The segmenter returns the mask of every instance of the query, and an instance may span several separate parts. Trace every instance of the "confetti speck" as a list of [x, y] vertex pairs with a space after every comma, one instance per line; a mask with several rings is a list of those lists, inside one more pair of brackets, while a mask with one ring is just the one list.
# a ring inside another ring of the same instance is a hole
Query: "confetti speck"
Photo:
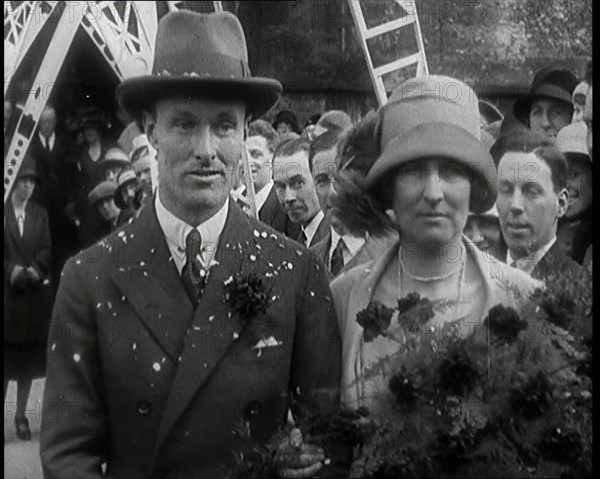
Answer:
[[56, 343], [53, 343], [51, 347], [51, 349], [53, 352], [56, 348]]
[[233, 335], [233, 339], [236, 340], [239, 338], [239, 334], [236, 332], [234, 332]]
[[215, 316], [213, 315], [211, 315], [208, 319], [209, 322], [212, 322], [214, 320]]
[[260, 235], [260, 233], [256, 230], [254, 230], [254, 236], [258, 238]]
[[77, 353], [76, 352], [73, 356], [73, 358], [75, 362], [79, 362], [81, 358], [79, 354]]
[[136, 350], [137, 346], [136, 342], [135, 344], [134, 342], [132, 345], [132, 350]]
[[251, 261], [256, 261], [256, 256], [254, 255], [250, 255], [249, 257]]
[[312, 291], [310, 291], [310, 294], [313, 298], [315, 295], [316, 294]]
[[161, 365], [157, 362], [156, 361], [153, 365], [153, 369], [157, 372], [160, 371], [161, 367]]
[[122, 237], [126, 234], [125, 233], [124, 231], [120, 231], [118, 234], [118, 237]]
[[268, 235], [267, 234], [267, 233], [263, 231], [261, 234], [261, 237], [266, 239]]

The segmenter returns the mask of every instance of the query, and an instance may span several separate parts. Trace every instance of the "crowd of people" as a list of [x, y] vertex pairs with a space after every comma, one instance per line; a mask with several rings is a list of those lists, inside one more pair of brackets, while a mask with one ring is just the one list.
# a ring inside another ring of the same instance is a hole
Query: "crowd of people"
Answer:
[[[235, 441], [230, 432], [240, 415], [265, 439], [284, 418], [280, 393], [296, 388], [308, 391], [341, 386], [341, 401], [352, 407], [367, 406], [381, 384], [357, 381], [361, 372], [398, 345], [388, 339], [364, 343], [355, 315], [373, 299], [386, 304], [409, 292], [453, 304], [453, 315], [434, 315], [426, 326], [441, 329], [449, 319], [482, 318], [494, 304], [516, 305], [550, 275], [592, 266], [592, 66], [583, 82], [566, 69], [550, 65], [536, 73], [529, 91], [501, 121], [484, 122], [474, 91], [458, 80], [434, 74], [409, 80], [396, 89], [384, 106], [354, 122], [347, 113], [335, 109], [312, 116], [302, 130], [293, 111], [280, 111], [272, 124], [262, 118], [282, 92], [276, 80], [252, 77], [229, 61], [233, 57], [247, 63], [245, 47], [230, 52], [221, 66], [202, 59], [221, 56], [243, 33], [235, 16], [218, 25], [212, 16], [178, 11], [160, 21], [153, 75], [127, 80], [117, 90], [120, 105], [130, 118], [116, 142], [107, 141], [101, 114], [90, 114], [79, 121], [82, 143], [71, 145], [56, 132], [57, 118], [53, 107], [46, 105], [5, 209], [5, 397], [9, 379], [19, 382], [15, 423], [20, 439], [31, 438], [25, 411], [32, 378], [47, 374], [45, 405], [73, 402], [80, 408], [81, 420], [45, 419], [42, 430], [42, 458], [47, 477], [100, 477], [103, 462], [114, 477], [183, 474], [212, 477], [227, 460]], [[238, 325], [214, 324], [232, 315], [216, 289], [240, 272], [253, 272], [268, 278], [278, 274], [269, 334], [276, 347], [257, 356]], [[319, 470], [320, 452], [301, 462], [282, 462], [282, 471], [306, 478]], [[54, 328], [70, 325], [83, 334], [69, 341], [48, 339], [51, 310]], [[117, 316], [127, 328], [130, 340], [109, 338]], [[179, 42], [186, 34], [204, 42], [200, 53]], [[251, 178], [244, 182], [242, 147], [246, 150]], [[218, 396], [222, 414], [206, 415]], [[94, 262], [78, 251], [99, 248]], [[461, 93], [458, 101], [445, 93], [457, 86]], [[5, 133], [12, 106], [5, 104]]]

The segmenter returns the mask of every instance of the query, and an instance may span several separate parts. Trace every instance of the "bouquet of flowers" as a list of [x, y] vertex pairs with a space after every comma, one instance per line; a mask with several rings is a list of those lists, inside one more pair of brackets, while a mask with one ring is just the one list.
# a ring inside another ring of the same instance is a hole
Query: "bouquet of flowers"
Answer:
[[[374, 398], [373, 412], [363, 408], [356, 411], [341, 409], [331, 416], [308, 410], [297, 423], [307, 440], [321, 446], [332, 460], [331, 465], [320, 477], [395, 478], [400, 477], [588, 477], [592, 474], [591, 273], [581, 278], [556, 278], [534, 294], [531, 303], [518, 312], [500, 305], [493, 307], [480, 325], [467, 337], [451, 334], [433, 338], [415, 329], [398, 340], [398, 350], [370, 367], [359, 380], [382, 376], [388, 390]], [[380, 335], [388, 336], [394, 310], [372, 301], [356, 318], [363, 329], [363, 340], [368, 343]], [[413, 293], [398, 301], [398, 322], [421, 326], [431, 317], [437, 305]], [[269, 462], [268, 449], [258, 447], [253, 458], [263, 465]]]

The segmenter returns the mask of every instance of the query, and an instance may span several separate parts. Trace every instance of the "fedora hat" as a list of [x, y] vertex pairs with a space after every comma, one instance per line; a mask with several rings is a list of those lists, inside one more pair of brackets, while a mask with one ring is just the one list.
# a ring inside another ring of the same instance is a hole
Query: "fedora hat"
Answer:
[[117, 100], [124, 111], [133, 118], [140, 120], [142, 111], [161, 97], [176, 95], [220, 97], [242, 100], [246, 105], [247, 111], [254, 119], [267, 112], [278, 100], [282, 91], [282, 86], [277, 80], [252, 76], [249, 68], [246, 42], [241, 24], [236, 16], [229, 12], [205, 14], [182, 10], [168, 13], [158, 22], [152, 74], [130, 78], [124, 81], [117, 88]]
[[538, 98], [544, 98], [557, 100], [562, 102], [572, 108], [572, 94], [578, 84], [578, 80], [573, 73], [566, 69], [553, 66], [546, 66], [538, 71], [535, 75], [528, 95], [516, 101], [513, 107], [514, 116], [527, 125], [529, 124], [529, 114], [532, 102]]
[[122, 209], [126, 209], [128, 205], [125, 204], [122, 197], [121, 192], [123, 188], [127, 184], [135, 182], [137, 185], [137, 177], [135, 172], [132, 166], [128, 166], [123, 170], [120, 173], [117, 180], [117, 186], [114, 193], [114, 199], [116, 206]]
[[427, 75], [406, 81], [393, 92], [389, 100], [378, 112], [381, 129], [380, 155], [369, 171], [365, 179], [365, 189], [374, 190], [383, 178], [399, 167], [411, 161], [432, 156], [449, 158], [467, 167], [478, 181], [472, 182], [470, 208], [472, 212], [477, 213], [489, 210], [496, 200], [496, 187], [495, 182], [497, 171], [488, 149], [481, 141], [480, 133], [481, 129], [478, 99], [474, 91], [463, 82], [446, 76]]

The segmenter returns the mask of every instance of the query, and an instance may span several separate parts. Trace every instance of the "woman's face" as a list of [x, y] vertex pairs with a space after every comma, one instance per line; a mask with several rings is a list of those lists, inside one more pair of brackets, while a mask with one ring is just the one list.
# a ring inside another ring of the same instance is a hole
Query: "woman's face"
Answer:
[[83, 133], [85, 140], [88, 144], [91, 144], [97, 142], [101, 140], [101, 136], [99, 131], [97, 128], [93, 127], [86, 127], [83, 131]]
[[14, 194], [22, 201], [26, 201], [30, 199], [32, 195], [35, 188], [35, 180], [29, 177], [23, 177], [18, 180], [15, 185]]
[[393, 209], [402, 237], [416, 244], [444, 245], [460, 240], [469, 214], [469, 202], [471, 187], [468, 170], [456, 162], [446, 158], [422, 158], [403, 165], [396, 173], [393, 203]]

